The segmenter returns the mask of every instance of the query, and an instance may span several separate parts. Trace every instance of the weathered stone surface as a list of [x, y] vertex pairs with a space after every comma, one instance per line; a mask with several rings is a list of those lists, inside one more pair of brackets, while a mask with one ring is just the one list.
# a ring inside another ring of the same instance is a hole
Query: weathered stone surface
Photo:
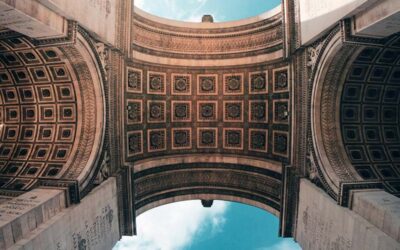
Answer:
[[400, 249], [400, 243], [383, 232], [354, 211], [339, 206], [324, 192], [306, 179], [302, 179], [300, 183], [300, 190], [298, 216], [296, 234], [295, 238], [304, 250], [311, 249], [378, 249], [382, 250], [393, 249]]
[[117, 194], [115, 178], [110, 178], [93, 190], [80, 204], [72, 206], [64, 210], [41, 225], [28, 236], [23, 239], [16, 244], [12, 249], [58, 249], [62, 250], [83, 249], [110, 250], [120, 238], [118, 223]]
[[42, 189], [35, 189], [27, 193], [17, 197], [0, 205], [0, 236], [0, 247], [1, 249], [9, 247], [13, 245], [22, 238], [30, 236], [33, 230], [56, 215], [58, 213], [65, 207], [65, 198], [64, 191], [60, 190]]

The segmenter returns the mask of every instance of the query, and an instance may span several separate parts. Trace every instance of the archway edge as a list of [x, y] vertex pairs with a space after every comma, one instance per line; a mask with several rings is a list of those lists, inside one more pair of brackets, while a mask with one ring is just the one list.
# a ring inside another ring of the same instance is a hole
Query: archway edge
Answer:
[[220, 163], [237, 164], [260, 168], [268, 170], [282, 174], [282, 165], [281, 163], [265, 159], [254, 158], [250, 157], [236, 156], [223, 155], [215, 154], [192, 154], [190, 155], [175, 155], [164, 157], [156, 157], [148, 159], [141, 160], [134, 163], [132, 168], [134, 173], [140, 172], [151, 168], [158, 167], [166, 165], [196, 163]]
[[340, 186], [342, 182], [360, 181], [361, 177], [356, 173], [349, 160], [343, 146], [340, 128], [340, 96], [344, 84], [347, 71], [345, 70], [363, 48], [347, 44], [343, 40], [340, 27], [336, 27], [322, 43], [321, 53], [318, 57], [317, 64], [312, 82], [313, 84], [311, 102], [311, 129], [313, 146], [312, 159], [318, 171], [319, 176], [324, 187], [330, 195], [336, 198], [340, 191]]
[[[263, 203], [248, 199], [240, 197], [228, 195], [216, 194], [192, 194], [188, 195], [181, 195], [160, 200], [150, 203], [137, 210], [136, 211], [136, 217], [154, 208], [173, 203], [194, 200], [217, 200], [224, 201], [241, 203], [247, 205], [259, 208], [272, 214], [279, 218], [280, 212], [275, 209]], [[199, 206], [201, 205], [199, 201]]]

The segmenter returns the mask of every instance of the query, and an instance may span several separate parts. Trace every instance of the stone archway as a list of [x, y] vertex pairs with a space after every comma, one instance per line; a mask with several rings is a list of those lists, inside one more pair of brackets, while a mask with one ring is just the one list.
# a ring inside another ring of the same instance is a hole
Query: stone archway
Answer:
[[1, 168], [1, 188], [7, 190], [28, 191], [37, 186], [49, 186], [70, 187], [70, 202], [79, 202], [79, 193], [89, 185], [95, 170], [104, 138], [104, 111], [103, 78], [90, 41], [86, 39], [84, 31], [77, 33], [75, 23], [70, 23], [70, 35], [65, 39], [42, 41], [38, 42], [14, 32], [1, 32], [1, 99], [2, 143], [0, 148]]

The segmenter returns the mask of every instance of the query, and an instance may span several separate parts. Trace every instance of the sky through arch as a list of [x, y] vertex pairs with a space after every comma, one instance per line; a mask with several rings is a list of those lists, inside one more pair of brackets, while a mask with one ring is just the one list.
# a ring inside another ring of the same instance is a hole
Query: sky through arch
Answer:
[[138, 232], [138, 236], [129, 237], [125, 237], [115, 246], [113, 250], [227, 250], [297, 250], [301, 248], [291, 239], [278, 238], [279, 221], [275, 216], [265, 211], [258, 208], [238, 203], [218, 201], [214, 201], [212, 208], [203, 208], [200, 201], [196, 200], [170, 204], [155, 208], [137, 217]]
[[274, 8], [280, 4], [282, 0], [134, 0], [135, 6], [145, 11], [154, 15], [174, 20], [194, 22], [201, 22], [201, 17], [205, 14], [212, 14], [215, 22], [221, 22], [237, 20], [246, 18], [258, 15]]

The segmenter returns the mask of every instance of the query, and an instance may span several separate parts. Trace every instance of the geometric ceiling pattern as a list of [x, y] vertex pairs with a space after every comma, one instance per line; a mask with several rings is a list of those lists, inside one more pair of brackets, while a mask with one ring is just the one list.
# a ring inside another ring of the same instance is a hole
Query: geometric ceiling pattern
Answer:
[[289, 99], [290, 79], [288, 67], [284, 64], [273, 67], [256, 67], [243, 69], [211, 69], [205, 70], [194, 68], [173, 70], [160, 67], [133, 64], [126, 69], [126, 85], [125, 94], [126, 98], [125, 117], [127, 135], [126, 140], [126, 151], [127, 159], [131, 162], [148, 157], [177, 154], [210, 153], [238, 154], [242, 155], [273, 159], [283, 161], [288, 158], [289, 132]]
[[34, 185], [38, 178], [55, 179], [59, 178], [66, 163], [72, 155], [79, 116], [76, 101], [77, 96], [73, 81], [73, 77], [62, 57], [61, 51], [56, 48], [45, 48], [35, 49], [31, 43], [26, 38], [19, 36], [0, 41], [0, 134], [1, 141], [0, 146], [0, 188], [19, 190], [27, 190]]
[[341, 131], [343, 140], [348, 157], [359, 175], [366, 180], [382, 180], [390, 193], [400, 194], [400, 154], [400, 38], [389, 46], [385, 48], [369, 47], [364, 49], [358, 56], [349, 69], [341, 98]]

